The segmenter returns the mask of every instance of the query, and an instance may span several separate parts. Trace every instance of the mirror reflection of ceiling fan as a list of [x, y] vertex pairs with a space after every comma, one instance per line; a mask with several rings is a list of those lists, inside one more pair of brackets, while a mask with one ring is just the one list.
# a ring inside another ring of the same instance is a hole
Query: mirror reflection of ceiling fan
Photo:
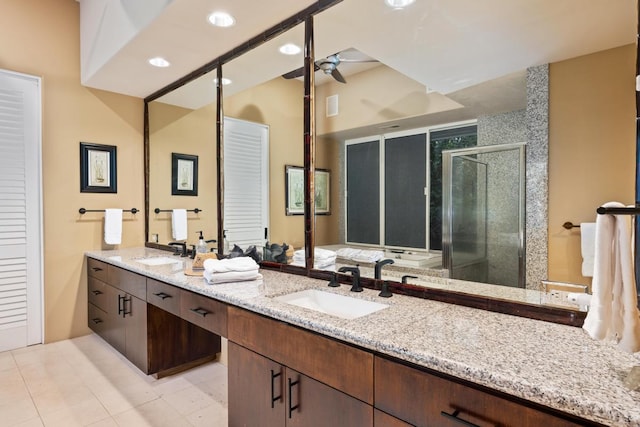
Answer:
[[[337, 81], [341, 83], [346, 83], [346, 80], [338, 68], [343, 63], [363, 63], [380, 62], [377, 60], [368, 56], [353, 48], [349, 48], [342, 51], [321, 59], [315, 61], [315, 71], [322, 70], [325, 74], [330, 75]], [[286, 79], [290, 79], [302, 77], [304, 73], [304, 67], [285, 73], [282, 77]]]

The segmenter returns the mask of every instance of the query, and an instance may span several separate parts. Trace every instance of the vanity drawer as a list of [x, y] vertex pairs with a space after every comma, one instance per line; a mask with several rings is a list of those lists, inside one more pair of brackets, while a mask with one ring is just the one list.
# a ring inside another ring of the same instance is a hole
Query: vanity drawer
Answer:
[[104, 337], [104, 334], [108, 324], [107, 321], [107, 313], [94, 305], [90, 303], [88, 305], [88, 327], [98, 334]]
[[93, 277], [107, 283], [108, 277], [108, 264], [105, 263], [92, 258], [87, 258], [87, 269], [89, 277]]
[[525, 403], [520, 403], [438, 376], [395, 362], [375, 356], [375, 407], [405, 421], [418, 426], [436, 425], [444, 427], [448, 426], [471, 425], [483, 426], [554, 427], [575, 427], [586, 424], [571, 422], [571, 417], [566, 418], [550, 414], [529, 406]]
[[180, 299], [180, 317], [205, 329], [225, 337], [227, 336], [227, 305], [205, 296], [188, 291], [182, 290]]
[[110, 288], [107, 284], [102, 281], [97, 279], [90, 276], [88, 279], [88, 301], [97, 307], [106, 312], [108, 307], [109, 298], [110, 292], [109, 293]]
[[142, 300], [146, 300], [146, 277], [123, 269], [112, 265], [108, 265], [108, 278], [107, 283], [115, 287], [120, 290], [130, 294]]
[[181, 290], [174, 286], [151, 279], [147, 278], [147, 293], [146, 298], [147, 302], [153, 305], [177, 316], [180, 316], [180, 306]]

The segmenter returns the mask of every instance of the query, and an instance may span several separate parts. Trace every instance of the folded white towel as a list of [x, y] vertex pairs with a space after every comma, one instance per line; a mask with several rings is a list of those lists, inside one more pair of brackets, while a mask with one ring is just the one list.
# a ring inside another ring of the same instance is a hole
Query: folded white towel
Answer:
[[208, 284], [216, 284], [238, 282], [244, 282], [248, 281], [261, 280], [262, 276], [257, 270], [247, 271], [233, 271], [222, 273], [211, 273], [206, 271], [203, 274], [203, 275]]
[[[317, 262], [319, 260], [323, 261], [329, 259], [335, 259], [337, 255], [336, 252], [320, 248], [314, 248], [314, 258]], [[305, 259], [305, 249], [295, 250], [293, 257], [297, 259]]]
[[355, 261], [368, 262], [372, 263], [380, 260], [384, 258], [384, 252], [376, 250], [361, 250], [359, 254], [353, 256], [353, 260]]
[[[313, 269], [317, 269], [329, 271], [336, 271], [336, 267], [335, 260], [328, 260], [324, 261], [315, 261]], [[290, 265], [301, 267], [306, 267], [305, 260], [298, 260], [294, 259]]]
[[583, 260], [582, 267], [582, 276], [587, 277], [593, 277], [595, 250], [595, 237], [596, 223], [580, 223], [581, 239], [581, 252]]
[[106, 244], [113, 245], [121, 244], [122, 226], [122, 209], [105, 209], [104, 230], [104, 240]]
[[[637, 300], [633, 267], [633, 259], [631, 241], [631, 230], [630, 217], [626, 215], [598, 215], [596, 222], [595, 257], [591, 304], [583, 326], [584, 330], [594, 339], [616, 341], [621, 349], [631, 353], [640, 351], [640, 313], [637, 308]], [[622, 207], [625, 205], [615, 202], [610, 202], [602, 205], [606, 207]]]
[[172, 214], [172, 236], [174, 240], [186, 240], [188, 235], [187, 217], [187, 213], [186, 209], [173, 209]]
[[235, 272], [258, 271], [259, 265], [250, 257], [237, 257], [235, 258], [230, 258], [218, 260], [219, 259], [208, 259], [204, 261], [203, 266], [206, 272], [213, 274], [218, 274], [222, 273]]

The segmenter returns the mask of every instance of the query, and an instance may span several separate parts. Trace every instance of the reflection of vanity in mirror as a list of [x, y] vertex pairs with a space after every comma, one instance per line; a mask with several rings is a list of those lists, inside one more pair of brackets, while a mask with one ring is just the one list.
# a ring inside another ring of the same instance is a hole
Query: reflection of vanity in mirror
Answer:
[[[316, 168], [331, 170], [331, 215], [316, 215], [314, 240], [317, 248], [378, 250], [395, 262], [382, 268], [382, 278], [400, 282], [403, 275], [412, 284], [534, 304], [547, 303], [540, 284], [546, 279], [589, 285], [589, 279], [580, 276], [580, 234], [560, 227], [564, 221], [593, 222], [597, 206], [611, 198], [629, 203], [633, 198], [633, 71], [635, 56], [634, 6], [630, 1], [604, 6], [615, 28], [571, 18], [574, 27], [548, 42], [549, 29], [521, 17], [511, 16], [505, 3], [503, 20], [519, 20], [519, 32], [535, 31], [531, 39], [521, 41], [498, 29], [492, 36], [513, 38], [509, 52], [496, 51], [492, 40], [476, 38], [472, 29], [487, 19], [480, 10], [471, 18], [469, 10], [417, 4], [404, 11], [391, 11], [362, 0], [346, 0], [315, 16], [315, 60], [343, 52], [344, 61], [337, 66], [346, 83], [316, 71]], [[286, 42], [303, 44], [302, 28], [296, 28], [222, 65], [223, 74], [232, 82], [224, 86], [224, 116], [268, 127], [268, 207], [262, 217], [266, 230], [253, 244], [286, 242], [296, 249], [304, 247], [303, 217], [285, 214], [285, 165], [303, 166], [303, 79], [286, 79], [281, 76], [302, 66], [302, 52], [288, 57], [276, 52]], [[149, 239], [158, 232], [161, 244], [170, 240], [170, 216], [154, 215], [153, 208], [170, 209], [180, 207], [204, 209], [190, 230], [204, 229], [208, 237], [216, 237], [215, 83], [208, 89], [191, 91], [210, 94], [210, 100], [187, 113], [174, 106], [169, 112], [150, 104]], [[171, 152], [200, 155], [200, 192], [193, 206], [170, 194], [170, 181], [155, 175], [154, 165], [166, 170]], [[503, 158], [501, 152], [459, 152], [450, 162], [463, 161], [464, 165], [450, 174], [462, 180], [450, 188], [473, 198], [463, 201], [443, 195], [444, 151], [521, 143], [527, 144], [525, 166], [519, 163], [520, 147]], [[336, 266], [359, 264], [364, 277], [374, 277], [373, 263], [340, 257]], [[225, 193], [224, 229], [230, 229], [238, 215], [227, 211], [228, 198]], [[373, 153], [378, 157], [357, 173], [348, 164], [360, 165]], [[474, 254], [473, 260], [455, 266], [456, 255]], [[473, 228], [461, 238], [477, 237], [459, 247], [460, 229]], [[462, 223], [456, 223], [451, 210], [463, 206]], [[249, 243], [228, 232], [228, 243]], [[539, 57], [533, 47], [545, 44], [550, 47]], [[600, 163], [602, 172], [580, 166]], [[368, 19], [350, 19], [367, 9]], [[159, 112], [172, 121], [156, 121]], [[198, 114], [199, 124], [186, 123]], [[173, 141], [174, 146], [164, 145], [157, 140]], [[403, 147], [418, 147], [420, 155]], [[410, 168], [399, 159], [412, 159]], [[560, 298], [550, 302], [567, 306]], [[351, 63], [350, 59], [376, 61]], [[506, 258], [512, 266], [505, 272]], [[378, 171], [374, 178], [365, 172]]]

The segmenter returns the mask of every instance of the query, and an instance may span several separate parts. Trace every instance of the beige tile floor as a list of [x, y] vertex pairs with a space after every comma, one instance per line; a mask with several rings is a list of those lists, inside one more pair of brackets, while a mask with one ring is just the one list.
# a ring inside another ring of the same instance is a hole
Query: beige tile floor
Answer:
[[69, 340], [0, 353], [0, 427], [58, 426], [62, 427], [81, 426], [109, 427], [114, 426], [136, 427], [141, 426], [227, 426], [227, 368], [219, 362], [210, 363], [173, 376], [157, 379], [145, 375], [99, 337], [93, 334]]

